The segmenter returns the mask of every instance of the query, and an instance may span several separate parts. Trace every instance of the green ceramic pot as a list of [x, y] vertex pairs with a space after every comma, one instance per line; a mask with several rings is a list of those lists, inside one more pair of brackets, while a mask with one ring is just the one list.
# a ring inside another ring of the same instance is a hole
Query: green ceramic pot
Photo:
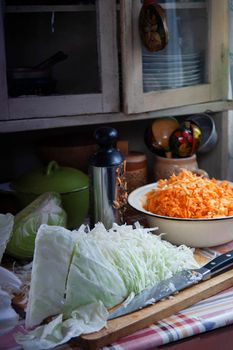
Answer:
[[89, 204], [89, 185], [88, 176], [81, 171], [73, 168], [59, 166], [57, 162], [51, 161], [47, 167], [34, 170], [26, 174], [24, 174], [10, 184], [19, 200], [22, 207], [24, 207], [34, 200], [38, 196], [43, 193], [51, 191], [57, 192], [61, 195], [63, 208], [64, 208], [67, 214], [68, 220], [67, 226], [71, 229], [76, 228], [81, 225], [88, 214]]

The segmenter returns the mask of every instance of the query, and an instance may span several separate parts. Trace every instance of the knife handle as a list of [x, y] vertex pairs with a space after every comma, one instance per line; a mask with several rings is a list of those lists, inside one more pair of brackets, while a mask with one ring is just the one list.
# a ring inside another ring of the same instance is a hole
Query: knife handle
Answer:
[[221, 272], [233, 266], [233, 250], [231, 251], [230, 251], [220, 255], [209, 262], [203, 266], [204, 271], [205, 269], [209, 270], [205, 272], [205, 279], [209, 278], [220, 272]]

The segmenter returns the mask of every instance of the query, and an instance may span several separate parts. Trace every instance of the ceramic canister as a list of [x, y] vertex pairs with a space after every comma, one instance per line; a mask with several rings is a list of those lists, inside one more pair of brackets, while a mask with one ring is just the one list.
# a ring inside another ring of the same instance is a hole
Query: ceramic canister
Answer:
[[155, 155], [154, 160], [154, 180], [157, 181], [160, 179], [164, 179], [169, 178], [172, 174], [176, 174], [176, 175], [183, 169], [187, 169], [201, 175], [208, 176], [208, 175], [204, 170], [200, 169], [199, 169], [196, 156], [194, 153], [194, 155], [184, 158], [169, 158], [161, 157], [157, 155]]
[[147, 182], [147, 159], [145, 154], [140, 152], [132, 151], [125, 156], [126, 162], [126, 175], [125, 173], [126, 178], [128, 193], [137, 188], [146, 184]]

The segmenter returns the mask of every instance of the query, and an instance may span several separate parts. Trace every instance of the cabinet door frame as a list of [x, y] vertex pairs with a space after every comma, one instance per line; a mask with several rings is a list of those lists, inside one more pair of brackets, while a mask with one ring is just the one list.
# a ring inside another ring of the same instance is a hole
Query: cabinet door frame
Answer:
[[116, 7], [115, 0], [96, 0], [97, 22], [97, 34], [100, 76], [101, 80], [101, 93], [64, 95], [12, 97], [8, 97], [7, 90], [6, 65], [4, 41], [4, 10], [0, 16], [0, 81], [1, 85], [0, 94], [0, 120], [10, 120], [47, 117], [69, 116], [92, 113], [102, 113], [119, 112], [120, 106], [119, 97], [117, 40]]
[[[208, 0], [207, 3], [209, 14], [210, 14], [208, 47], [209, 51], [209, 63], [208, 70], [210, 83], [187, 87], [143, 93], [143, 86], [142, 63], [142, 47], [138, 27], [138, 22], [139, 14], [142, 4], [140, 0], [121, 0], [120, 6], [122, 35], [121, 40], [122, 63], [123, 81], [123, 107], [126, 114], [154, 111], [170, 108], [178, 107], [200, 103], [219, 101], [227, 100], [228, 96], [229, 59], [228, 48], [228, 25], [229, 21], [228, 4], [228, 0]], [[222, 25], [215, 25], [217, 23]]]
[[1, 11], [3, 8], [3, 4], [1, 4], [0, 9], [0, 116], [4, 119], [8, 119], [9, 115], [8, 102], [7, 87], [6, 70], [5, 51], [4, 32], [3, 27], [4, 29], [3, 16], [1, 16]]

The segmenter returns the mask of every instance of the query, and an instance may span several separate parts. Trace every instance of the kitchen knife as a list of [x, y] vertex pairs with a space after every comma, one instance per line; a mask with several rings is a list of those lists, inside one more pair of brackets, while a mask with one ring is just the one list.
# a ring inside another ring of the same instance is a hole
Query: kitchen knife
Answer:
[[220, 255], [215, 258], [202, 267], [197, 269], [184, 270], [176, 274], [172, 277], [163, 281], [162, 281], [151, 287], [147, 288], [135, 296], [131, 299], [126, 299], [126, 301], [110, 313], [108, 320], [134, 312], [152, 304], [162, 299], [164, 299], [184, 289], [200, 282], [208, 279], [221, 272], [230, 268], [233, 264], [233, 250], [226, 253]]

